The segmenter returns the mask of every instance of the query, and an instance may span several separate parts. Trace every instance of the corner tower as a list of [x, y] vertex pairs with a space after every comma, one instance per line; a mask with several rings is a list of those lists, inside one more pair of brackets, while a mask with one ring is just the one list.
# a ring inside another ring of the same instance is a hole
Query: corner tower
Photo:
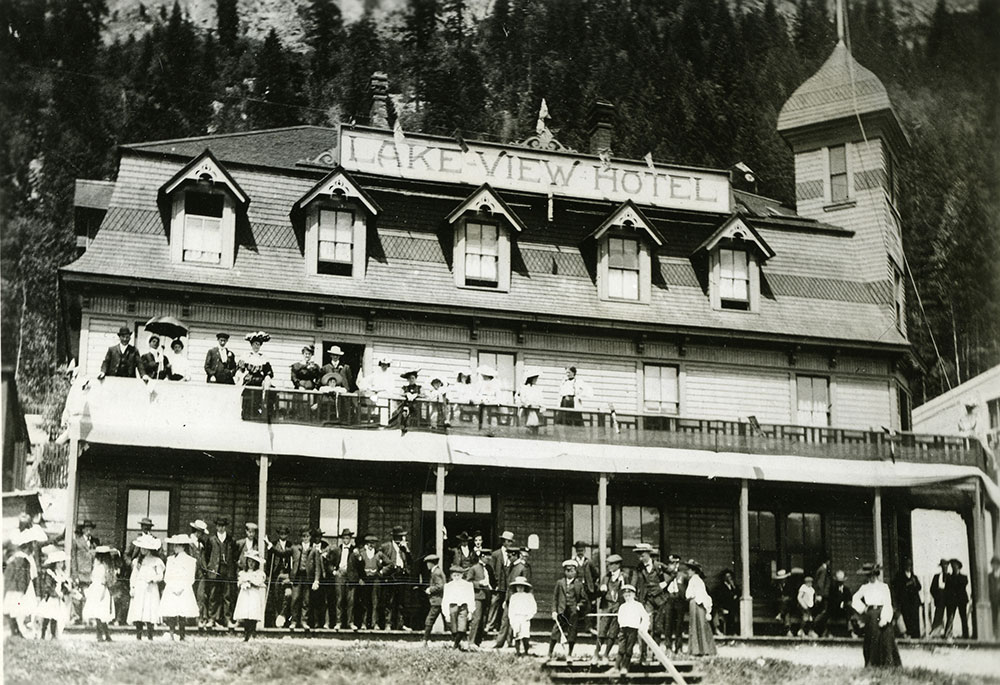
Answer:
[[905, 337], [905, 269], [902, 250], [900, 217], [897, 209], [898, 195], [897, 163], [902, 153], [909, 149], [909, 141], [894, 111], [885, 87], [876, 75], [855, 60], [842, 38], [820, 69], [797, 89], [785, 103], [778, 117], [777, 129], [794, 152], [797, 211], [800, 215], [853, 230], [855, 234], [858, 276], [875, 286], [880, 299], [891, 309], [899, 330]]

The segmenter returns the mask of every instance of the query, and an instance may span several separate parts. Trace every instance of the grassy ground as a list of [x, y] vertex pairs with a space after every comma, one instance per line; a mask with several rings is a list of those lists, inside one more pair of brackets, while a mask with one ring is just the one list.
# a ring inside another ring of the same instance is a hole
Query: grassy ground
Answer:
[[[458, 653], [438, 644], [426, 651], [413, 645], [366, 643], [263, 641], [245, 644], [239, 640], [220, 639], [192, 640], [185, 643], [118, 641], [108, 644], [79, 640], [40, 643], [8, 639], [4, 644], [4, 682], [13, 684], [56, 685], [67, 683], [134, 684], [141, 685], [244, 682], [251, 685], [294, 682], [301, 685], [316, 683], [352, 685], [397, 685], [432, 684], [531, 685], [549, 683], [536, 659], [517, 659], [509, 652]], [[772, 659], [718, 658], [702, 662], [700, 668], [707, 676], [704, 682], [719, 685], [762, 685], [774, 683], [794, 685], [1000, 685], [1000, 678], [948, 675], [924, 669], [907, 669], [891, 672], [867, 671], [855, 668], [803, 665]]]

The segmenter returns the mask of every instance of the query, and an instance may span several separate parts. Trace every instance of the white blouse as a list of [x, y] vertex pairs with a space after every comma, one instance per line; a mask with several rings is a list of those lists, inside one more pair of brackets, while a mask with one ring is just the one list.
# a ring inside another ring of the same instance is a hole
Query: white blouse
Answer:
[[686, 598], [694, 601], [703, 607], [710, 616], [713, 606], [713, 601], [707, 590], [704, 580], [698, 574], [693, 574], [688, 578], [686, 592]]
[[859, 588], [852, 598], [852, 608], [859, 614], [863, 613], [870, 607], [881, 606], [879, 621], [880, 626], [888, 625], [892, 621], [893, 611], [890, 589], [886, 583], [877, 580], [866, 583]]

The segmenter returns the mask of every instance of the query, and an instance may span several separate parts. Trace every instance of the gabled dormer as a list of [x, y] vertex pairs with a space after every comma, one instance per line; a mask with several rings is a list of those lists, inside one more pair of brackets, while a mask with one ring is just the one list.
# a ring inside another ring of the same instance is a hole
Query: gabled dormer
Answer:
[[193, 159], [159, 189], [158, 202], [165, 216], [169, 217], [168, 231], [171, 262], [225, 268], [232, 268], [235, 257], [235, 238], [237, 217], [245, 214], [250, 199], [232, 176], [207, 147], [204, 152]]
[[367, 256], [367, 222], [378, 215], [380, 208], [371, 196], [342, 168], [337, 168], [322, 179], [292, 206], [293, 225], [301, 221], [304, 226], [304, 252], [306, 272], [311, 275], [320, 274], [364, 278]]
[[453, 270], [455, 282], [458, 287], [479, 288], [506, 292], [510, 290], [512, 236], [526, 229], [523, 222], [489, 184], [483, 184], [457, 206], [446, 219], [453, 232]]
[[775, 254], [757, 230], [737, 213], [727, 219], [708, 239], [697, 248], [695, 255], [707, 255], [709, 268], [709, 295], [713, 309], [757, 312], [760, 306], [760, 266]]
[[651, 272], [652, 254], [666, 242], [653, 224], [632, 201], [628, 200], [619, 206], [587, 237], [597, 243], [597, 282], [599, 299], [614, 300], [649, 303], [651, 294]]

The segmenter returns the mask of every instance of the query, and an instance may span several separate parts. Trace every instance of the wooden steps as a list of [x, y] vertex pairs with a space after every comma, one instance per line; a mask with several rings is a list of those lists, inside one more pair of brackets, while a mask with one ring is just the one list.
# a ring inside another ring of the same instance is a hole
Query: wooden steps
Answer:
[[[551, 660], [543, 663], [543, 668], [553, 683], [631, 683], [657, 685], [677, 682], [660, 663], [653, 661], [640, 663], [633, 661], [627, 674], [620, 674], [613, 664], [600, 664], [586, 660], [573, 661]], [[700, 683], [704, 675], [697, 669], [697, 661], [674, 661], [673, 665], [686, 683], [693, 684]]]

